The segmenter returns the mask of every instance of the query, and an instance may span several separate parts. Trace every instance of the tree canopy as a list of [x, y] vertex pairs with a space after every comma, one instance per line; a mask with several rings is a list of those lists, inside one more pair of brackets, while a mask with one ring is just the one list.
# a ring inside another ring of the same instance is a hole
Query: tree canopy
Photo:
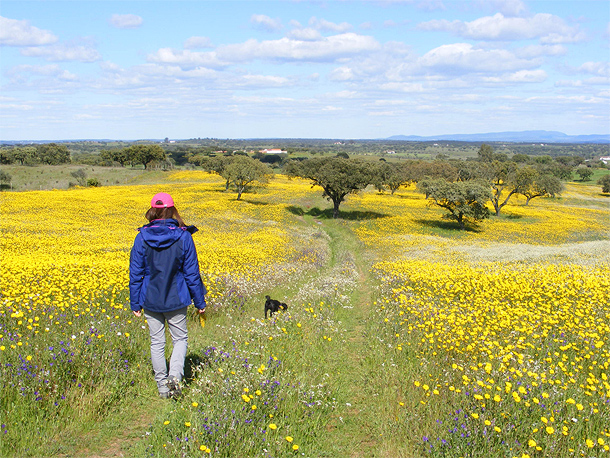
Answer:
[[555, 195], [559, 194], [563, 191], [564, 187], [563, 183], [555, 176], [551, 174], [542, 174], [537, 170], [528, 166], [526, 166], [516, 171], [515, 176], [515, 187], [518, 193], [526, 197], [526, 206], [529, 204], [530, 200], [536, 197], [547, 196], [555, 197]]
[[418, 189], [426, 194], [427, 198], [431, 199], [434, 204], [448, 211], [445, 217], [457, 222], [462, 230], [465, 229], [465, 223], [467, 220], [480, 221], [489, 217], [489, 211], [485, 204], [491, 197], [489, 189], [487, 185], [478, 181], [456, 182], [451, 183], [441, 179], [435, 180], [424, 180], [418, 184]]
[[234, 157], [224, 168], [222, 176], [235, 185], [238, 195], [237, 200], [240, 200], [243, 192], [256, 181], [259, 185], [265, 185], [268, 181], [268, 177], [273, 174], [270, 168], [266, 165], [255, 159], [245, 156], [238, 155]]
[[56, 165], [70, 162], [70, 151], [65, 145], [61, 144], [53, 143], [45, 144], [37, 146], [37, 154], [39, 158], [40, 162], [50, 165]]
[[333, 217], [338, 219], [340, 205], [349, 193], [356, 193], [373, 182], [375, 174], [375, 168], [373, 164], [364, 160], [338, 157], [310, 158], [301, 162], [293, 161], [287, 166], [287, 173], [292, 176], [296, 176], [312, 180], [312, 186], [319, 186], [323, 188], [323, 196], [333, 202]]
[[602, 192], [605, 193], [610, 193], [610, 174], [607, 174], [598, 179], [597, 184], [601, 185], [602, 187]]
[[156, 144], [139, 144], [125, 148], [130, 161], [133, 163], [138, 163], [143, 164], [146, 170], [148, 166], [152, 161], [162, 161], [166, 160], [166, 153], [160, 145]]

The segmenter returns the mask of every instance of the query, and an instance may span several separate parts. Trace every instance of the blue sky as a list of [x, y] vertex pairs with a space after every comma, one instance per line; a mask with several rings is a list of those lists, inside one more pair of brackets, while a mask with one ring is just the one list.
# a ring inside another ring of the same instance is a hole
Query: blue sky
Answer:
[[220, 138], [382, 138], [394, 135], [424, 135], [531, 130], [555, 130], [570, 134], [610, 134], [610, 3], [606, 0], [554, 1], [493, 0], [245, 1], [77, 1], [2, 0], [0, 7], [0, 140], [118, 139], [215, 137]]

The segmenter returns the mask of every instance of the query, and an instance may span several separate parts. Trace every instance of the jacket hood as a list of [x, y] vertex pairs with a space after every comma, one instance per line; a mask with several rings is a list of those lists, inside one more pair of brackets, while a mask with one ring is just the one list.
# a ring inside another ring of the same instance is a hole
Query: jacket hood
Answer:
[[181, 238], [186, 228], [181, 228], [176, 220], [172, 219], [166, 219], [164, 220], [155, 220], [144, 226], [139, 229], [143, 239], [146, 244], [154, 248], [166, 248], [172, 245]]

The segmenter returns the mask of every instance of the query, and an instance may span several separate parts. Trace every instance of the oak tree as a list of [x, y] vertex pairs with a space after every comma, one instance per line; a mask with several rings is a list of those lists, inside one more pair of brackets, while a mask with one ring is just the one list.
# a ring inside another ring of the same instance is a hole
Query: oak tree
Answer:
[[455, 182], [451, 183], [441, 179], [436, 180], [424, 180], [418, 184], [418, 189], [426, 194], [427, 198], [431, 199], [434, 204], [448, 211], [445, 217], [457, 222], [462, 230], [465, 229], [465, 222], [468, 220], [479, 221], [489, 217], [489, 211], [485, 203], [491, 199], [490, 191], [486, 184], [477, 181]]
[[320, 186], [323, 190], [323, 196], [333, 202], [333, 218], [339, 218], [339, 206], [345, 199], [348, 194], [357, 192], [364, 189], [374, 181], [375, 169], [372, 163], [360, 159], [337, 157], [309, 158], [301, 162], [293, 161], [288, 164], [286, 170], [289, 175], [305, 178], [312, 181], [312, 186]]

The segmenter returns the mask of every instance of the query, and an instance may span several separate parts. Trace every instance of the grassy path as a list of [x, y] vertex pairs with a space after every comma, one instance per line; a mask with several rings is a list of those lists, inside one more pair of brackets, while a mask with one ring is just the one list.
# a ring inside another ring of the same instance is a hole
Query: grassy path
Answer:
[[327, 270], [343, 267], [355, 269], [358, 279], [356, 288], [351, 292], [349, 305], [335, 308], [336, 318], [341, 323], [344, 330], [344, 344], [336, 347], [336, 353], [327, 353], [319, 364], [325, 367], [325, 371], [333, 374], [332, 389], [336, 394], [339, 402], [337, 412], [329, 421], [326, 428], [325, 443], [320, 445], [330, 456], [343, 457], [394, 457], [403, 456], [384, 435], [397, 396], [394, 387], [386, 380], [382, 365], [384, 361], [375, 350], [379, 345], [374, 334], [376, 309], [374, 305], [375, 284], [370, 272], [370, 265], [365, 248], [355, 235], [348, 222], [341, 220], [326, 220], [322, 227], [329, 236], [333, 255]]
[[[315, 450], [309, 450], [308, 455], [314, 457], [356, 458], [418, 456], [411, 453], [405, 454], [404, 448], [388, 428], [397, 402], [397, 390], [384, 367], [388, 360], [382, 353], [383, 349], [375, 332], [378, 319], [375, 303], [376, 283], [370, 272], [371, 263], [366, 249], [356, 236], [349, 221], [339, 220], [315, 220], [308, 216], [304, 220], [327, 234], [330, 256], [326, 265], [297, 284], [281, 285], [269, 293], [298, 306], [312, 299], [305, 294], [323, 285], [330, 285], [343, 275], [350, 278], [353, 285], [342, 299], [334, 303], [332, 298], [326, 299], [340, 330], [333, 346], [319, 338], [305, 354], [289, 356], [300, 362], [298, 369], [303, 380], [313, 381], [323, 374], [331, 374], [324, 382], [336, 400], [336, 408], [330, 416], [321, 420], [321, 430], [316, 435], [318, 443]], [[130, 456], [135, 444], [144, 436], [161, 412], [173, 407], [150, 397], [148, 408], [140, 410], [134, 425], [119, 433], [99, 452], [81, 454], [89, 458], [99, 458], [109, 456]], [[226, 338], [225, 329], [235, 324], [234, 319], [218, 316], [215, 321], [222, 324], [206, 326], [204, 331], [193, 328], [190, 347], [196, 348], [208, 342], [221, 342]], [[259, 316], [259, 298], [252, 298], [246, 307], [248, 315]], [[295, 349], [286, 348], [287, 353]]]

